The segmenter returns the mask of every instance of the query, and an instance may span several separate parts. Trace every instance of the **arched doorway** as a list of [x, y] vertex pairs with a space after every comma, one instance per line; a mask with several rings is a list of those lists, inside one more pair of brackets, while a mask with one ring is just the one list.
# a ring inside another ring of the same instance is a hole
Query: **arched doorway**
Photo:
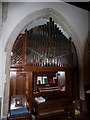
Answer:
[[6, 116], [8, 112], [8, 107], [9, 101], [8, 103], [9, 98], [9, 94], [10, 82], [10, 73], [9, 69], [10, 67], [10, 63], [11, 53], [12, 47], [16, 39], [16, 38], [20, 32], [27, 24], [32, 22], [36, 19], [37, 20], [41, 18], [45, 18], [47, 19], [51, 16], [53, 17], [55, 22], [59, 25], [62, 26], [67, 33], [68, 34], [72, 37], [72, 41], [73, 41], [76, 47], [77, 52], [79, 60], [81, 60], [82, 56], [81, 58], [81, 49], [79, 45], [80, 45], [80, 43], [76, 34], [73, 29], [65, 18], [55, 10], [50, 8], [45, 9], [41, 10], [40, 10], [33, 13], [24, 18], [17, 26], [13, 31], [11, 35], [9, 36], [5, 50], [6, 52], [6, 83], [4, 85], [4, 103], [3, 110], [4, 116]]

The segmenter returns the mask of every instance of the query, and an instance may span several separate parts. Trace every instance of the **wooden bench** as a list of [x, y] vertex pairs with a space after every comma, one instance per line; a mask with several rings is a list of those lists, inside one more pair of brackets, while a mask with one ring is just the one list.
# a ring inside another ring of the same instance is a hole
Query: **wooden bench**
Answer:
[[62, 118], [67, 118], [69, 114], [70, 115], [74, 115], [74, 110], [73, 103], [71, 99], [66, 99], [68, 98], [64, 99], [60, 98], [59, 99], [55, 99], [51, 100], [52, 99], [48, 100], [47, 98], [46, 102], [40, 103], [38, 103], [34, 101], [33, 110], [33, 112], [36, 118], [36, 120], [42, 119], [46, 119], [47, 117], [47, 119], [52, 117], [53, 119], [54, 117], [60, 119], [58, 118], [64, 117]]

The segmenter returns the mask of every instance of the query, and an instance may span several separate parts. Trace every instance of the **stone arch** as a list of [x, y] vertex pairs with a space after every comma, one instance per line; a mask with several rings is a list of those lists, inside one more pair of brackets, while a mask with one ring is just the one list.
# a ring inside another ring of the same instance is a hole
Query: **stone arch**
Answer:
[[88, 35], [87, 33], [85, 40], [83, 44], [83, 48], [84, 48], [82, 52], [83, 57], [84, 55], [84, 53], [87, 42], [90, 41], [90, 31], [88, 31]]
[[80, 41], [77, 35], [70, 24], [69, 23], [62, 15], [55, 10], [51, 8], [47, 8], [45, 9], [39, 10], [30, 14], [27, 16], [19, 23], [17, 25], [13, 30], [11, 34], [10, 34], [5, 47], [6, 57], [6, 69], [5, 67], [6, 73], [6, 82], [4, 84], [4, 96], [3, 100], [4, 98], [3, 102], [4, 100], [3, 111], [3, 115], [6, 116], [7, 116], [8, 110], [9, 100], [9, 96], [10, 80], [10, 69], [9, 71], [10, 65], [11, 51], [14, 43], [16, 39], [16, 38], [21, 31], [26, 25], [31, 23], [35, 20], [37, 20], [41, 18], [45, 19], [43, 18], [49, 19], [49, 17], [52, 17], [54, 21], [64, 29], [69, 36], [71, 36], [73, 42], [74, 42], [77, 52], [79, 61], [80, 61], [82, 57], [82, 53], [81, 52], [82, 50], [80, 45]]

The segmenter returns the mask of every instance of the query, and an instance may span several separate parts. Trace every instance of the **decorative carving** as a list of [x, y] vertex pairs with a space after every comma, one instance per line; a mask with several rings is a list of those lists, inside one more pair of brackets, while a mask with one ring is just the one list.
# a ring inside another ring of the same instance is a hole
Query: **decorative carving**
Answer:
[[24, 62], [24, 47], [23, 49], [24, 45], [24, 39], [22, 34], [20, 34], [17, 38], [17, 39], [14, 44], [13, 47], [11, 57], [11, 65], [22, 65]]

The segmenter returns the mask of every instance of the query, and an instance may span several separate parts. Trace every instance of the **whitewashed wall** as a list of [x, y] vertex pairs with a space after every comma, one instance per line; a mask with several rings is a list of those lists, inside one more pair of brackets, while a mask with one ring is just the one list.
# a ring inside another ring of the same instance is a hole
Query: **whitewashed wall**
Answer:
[[0, 1], [0, 98], [2, 95], [2, 91], [3, 93], [2, 88], [2, 43], [1, 39], [2, 27], [2, 3]]
[[4, 37], [3, 39], [4, 44], [3, 44], [4, 46], [9, 36], [17, 24], [24, 18], [29, 14], [35, 11], [45, 8], [52, 8], [54, 9], [64, 16], [69, 22], [73, 27], [79, 38], [81, 42], [81, 46], [82, 45], [85, 39], [87, 33], [88, 25], [88, 12], [87, 12], [84, 10], [78, 8], [71, 5], [70, 5], [63, 3], [9, 3], [8, 12], [8, 16], [6, 21], [4, 25], [4, 35], [3, 33]]
[[1, 37], [1, 33], [2, 25], [2, 3], [0, 1], [0, 35]]
[[[2, 36], [2, 40], [0, 42], [0, 97], [1, 95], [3, 99], [4, 87], [5, 86], [3, 86], [6, 79], [4, 78], [6, 77], [5, 74], [6, 58], [5, 54], [4, 50], [5, 52], [5, 47], [9, 37], [12, 33], [15, 28], [25, 17], [29, 15], [29, 14], [42, 9], [46, 8], [50, 8], [54, 9], [66, 18], [69, 23], [73, 28], [73, 29], [76, 33], [79, 39], [81, 44], [81, 49], [82, 47], [85, 42], [88, 31], [88, 12], [84, 10], [65, 3], [57, 3], [53, 2], [55, 3], [8, 3], [8, 7], [7, 18], [5, 22], [4, 20], [3, 27], [3, 32], [1, 38]], [[22, 27], [21, 30], [23, 29]]]

